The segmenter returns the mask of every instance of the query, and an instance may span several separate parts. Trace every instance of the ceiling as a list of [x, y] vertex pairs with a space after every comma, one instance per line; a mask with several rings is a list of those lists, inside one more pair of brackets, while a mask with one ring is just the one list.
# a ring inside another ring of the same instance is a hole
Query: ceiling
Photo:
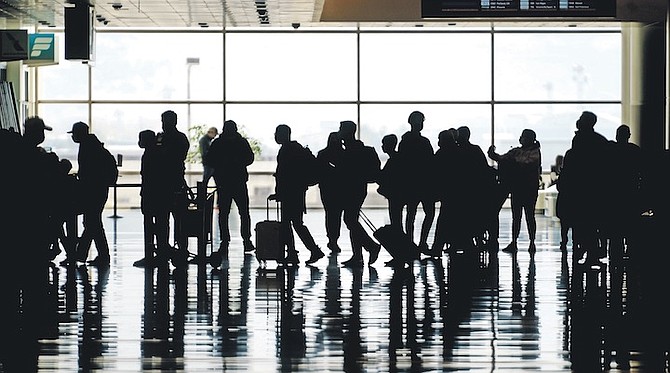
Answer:
[[[421, 0], [90, 0], [94, 5], [98, 28], [113, 28], [120, 27], [143, 28], [224, 27], [290, 26], [297, 23], [303, 25], [338, 26], [334, 22], [381, 22], [388, 26], [414, 25], [425, 22], [420, 17]], [[62, 27], [64, 8], [69, 2], [82, 0], [0, 0], [0, 29], [5, 28], [31, 26]], [[617, 20], [641, 20], [666, 15], [667, 0], [617, 0]], [[562, 24], [555, 21], [539, 21], [517, 20], [516, 25], [553, 26]], [[458, 20], [458, 26], [481, 25], [488, 20]], [[595, 26], [604, 24], [596, 21], [576, 20], [579, 26]]]

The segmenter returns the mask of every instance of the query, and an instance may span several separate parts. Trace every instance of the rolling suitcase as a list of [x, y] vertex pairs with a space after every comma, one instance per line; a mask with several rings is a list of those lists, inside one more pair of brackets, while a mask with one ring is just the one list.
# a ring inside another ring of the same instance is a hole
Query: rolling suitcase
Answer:
[[413, 259], [419, 251], [418, 247], [413, 241], [400, 227], [392, 225], [386, 225], [376, 229], [372, 222], [361, 210], [360, 215], [363, 221], [373, 232], [373, 236], [386, 250], [396, 260], [407, 263], [411, 263]]
[[279, 207], [279, 203], [277, 203], [277, 220], [270, 220], [269, 207], [269, 199], [266, 202], [266, 220], [257, 223], [255, 228], [256, 246], [256, 258], [260, 264], [266, 264], [267, 260], [273, 260], [279, 263], [284, 259], [284, 248], [280, 236]]

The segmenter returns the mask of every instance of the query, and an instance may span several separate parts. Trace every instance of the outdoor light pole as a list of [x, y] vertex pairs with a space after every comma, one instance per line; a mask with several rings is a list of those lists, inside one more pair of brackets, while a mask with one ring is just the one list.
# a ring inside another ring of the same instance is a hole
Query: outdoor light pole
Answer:
[[[187, 71], [187, 91], [186, 89], [187, 98], [186, 96], [187, 102], [187, 136], [191, 137], [190, 136], [191, 124], [191, 101], [190, 103], [191, 97], [191, 68], [194, 66], [199, 65], [200, 59], [197, 57], [187, 57], [186, 61]], [[190, 171], [190, 163], [188, 163], [187, 166]]]
[[187, 129], [190, 130], [191, 126], [191, 105], [190, 101], [191, 97], [191, 67], [198, 65], [200, 61], [198, 57], [189, 57], [186, 59], [187, 71], [187, 92], [186, 90], [187, 96]]

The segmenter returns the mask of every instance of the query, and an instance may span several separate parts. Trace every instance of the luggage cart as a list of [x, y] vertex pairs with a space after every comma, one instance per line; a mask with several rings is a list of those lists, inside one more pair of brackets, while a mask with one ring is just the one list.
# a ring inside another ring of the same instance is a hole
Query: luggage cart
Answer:
[[[190, 263], [197, 264], [207, 264], [207, 246], [213, 247], [213, 226], [214, 192], [208, 192], [207, 187], [204, 183], [198, 182], [196, 187], [186, 188], [186, 195], [187, 203], [183, 203], [179, 216], [179, 221], [175, 222], [175, 238], [180, 250], [185, 250], [191, 258]], [[194, 255], [188, 252], [188, 237], [197, 237], [197, 253]], [[181, 246], [178, 242], [182, 242]]]

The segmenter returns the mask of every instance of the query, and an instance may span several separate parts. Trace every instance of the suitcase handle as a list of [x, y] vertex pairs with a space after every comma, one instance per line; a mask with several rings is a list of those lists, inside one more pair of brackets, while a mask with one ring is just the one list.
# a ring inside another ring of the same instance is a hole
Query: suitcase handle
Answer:
[[360, 210], [359, 215], [360, 216], [362, 221], [366, 224], [371, 231], [374, 232], [377, 230], [371, 220], [366, 216], [362, 210]]
[[[266, 199], [266, 220], [270, 220], [269, 209], [270, 211], [269, 205], [269, 201], [270, 201], [269, 197], [267, 198]], [[276, 212], [278, 222], [280, 220], [279, 209], [279, 201], [276, 201]]]

